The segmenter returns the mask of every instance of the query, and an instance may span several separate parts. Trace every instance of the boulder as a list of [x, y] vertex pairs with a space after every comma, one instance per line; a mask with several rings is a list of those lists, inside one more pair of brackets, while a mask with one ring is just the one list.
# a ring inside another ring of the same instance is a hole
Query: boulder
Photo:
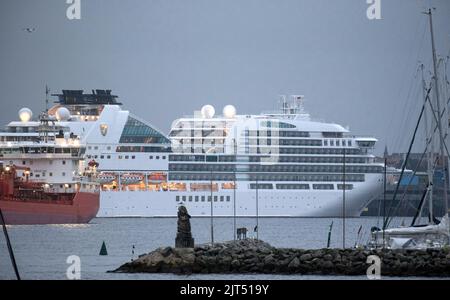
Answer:
[[288, 269], [294, 271], [292, 270], [296, 270], [300, 265], [300, 260], [296, 257], [293, 258], [295, 259], [292, 259], [288, 265]]
[[310, 261], [312, 259], [312, 255], [308, 253], [304, 254], [300, 256], [300, 261]]

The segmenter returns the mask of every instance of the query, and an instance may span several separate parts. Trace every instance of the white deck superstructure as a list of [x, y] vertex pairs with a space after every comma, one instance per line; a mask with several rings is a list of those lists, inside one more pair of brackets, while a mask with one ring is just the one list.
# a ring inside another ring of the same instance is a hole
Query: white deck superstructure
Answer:
[[[163, 134], [149, 123], [122, 109], [110, 91], [98, 90], [86, 95], [81, 91], [63, 91], [56, 106], [49, 110], [49, 115], [55, 117], [54, 125], [70, 128], [70, 132], [80, 137], [80, 143], [86, 147], [85, 159], [98, 161], [99, 178], [102, 188], [98, 217], [127, 217], [176, 216], [178, 206], [183, 203], [192, 216], [210, 216], [212, 200], [214, 216], [281, 216], [324, 217], [341, 216], [343, 212], [343, 197], [345, 192], [345, 215], [349, 217], [359, 216], [364, 207], [382, 191], [383, 184], [382, 165], [374, 163], [374, 157], [370, 152], [377, 140], [373, 138], [351, 136], [348, 130], [337, 124], [314, 121], [303, 110], [301, 96], [294, 96], [290, 102], [283, 101], [281, 111], [254, 115], [237, 115], [233, 106], [227, 106], [221, 115], [216, 117], [212, 107], [207, 106], [193, 116], [175, 120], [168, 135]], [[33, 130], [16, 129], [35, 126], [32, 121], [8, 123], [8, 133], [0, 136], [4, 142], [27, 138]]]

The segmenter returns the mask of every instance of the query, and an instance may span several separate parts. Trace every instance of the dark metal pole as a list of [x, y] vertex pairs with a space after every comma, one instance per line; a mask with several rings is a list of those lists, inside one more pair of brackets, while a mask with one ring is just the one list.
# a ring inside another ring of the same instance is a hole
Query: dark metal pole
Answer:
[[[386, 220], [386, 189], [387, 169], [387, 157], [385, 157], [384, 162], [384, 185], [383, 204], [383, 224], [385, 224]], [[383, 248], [385, 248], [385, 230], [383, 227]]]
[[256, 238], [259, 239], [259, 208], [258, 204], [259, 200], [258, 193], [258, 179], [256, 179]]
[[327, 241], [327, 248], [331, 247], [330, 246], [331, 238], [331, 233], [333, 225], [333, 221], [332, 221], [329, 227], [329, 229]]
[[0, 209], [0, 220], [2, 224], [3, 230], [7, 244], [8, 250], [10, 257], [15, 273], [17, 280], [21, 280], [20, 276], [16, 262], [11, 244], [7, 230], [6, 225], [1, 208]]
[[236, 139], [233, 139], [234, 143], [234, 150], [235, 162], [234, 171], [233, 192], [233, 224], [234, 240], [236, 241], [237, 236], [236, 215], [236, 176], [237, 156], [237, 150]]
[[211, 241], [212, 247], [214, 244], [214, 232], [213, 225], [214, 227], [213, 220], [213, 172], [211, 169], [210, 178], [210, 190], [211, 196], [210, 194], [211, 200], [210, 198], [211, 202], [210, 208], [211, 210], [211, 226], [210, 224], [211, 230]]
[[234, 225], [233, 223], [234, 235], [234, 240], [236, 240], [237, 229], [236, 226], [236, 171], [234, 170], [233, 195], [233, 219]]
[[344, 146], [343, 151], [343, 209], [342, 213], [343, 221], [343, 243], [343, 247], [345, 250], [345, 219], [346, 215], [345, 198], [345, 187], [346, 181], [345, 182], [346, 173], [346, 169], [345, 171], [346, 165], [346, 161], [345, 163], [346, 157], [346, 150]]

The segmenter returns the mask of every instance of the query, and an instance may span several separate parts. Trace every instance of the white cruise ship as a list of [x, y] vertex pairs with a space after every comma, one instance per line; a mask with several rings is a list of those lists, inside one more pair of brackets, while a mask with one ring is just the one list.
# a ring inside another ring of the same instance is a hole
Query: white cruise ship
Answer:
[[[221, 216], [256, 216], [329, 217], [343, 216], [344, 210], [347, 217], [357, 217], [370, 201], [381, 193], [383, 185], [383, 165], [374, 163], [374, 156], [370, 153], [377, 140], [370, 137], [357, 137], [350, 135], [348, 130], [337, 124], [313, 121], [303, 109], [303, 96], [293, 96], [281, 102], [281, 111], [256, 115], [237, 115], [234, 106], [228, 105], [223, 110], [223, 114], [216, 116], [213, 106], [206, 105], [192, 116], [175, 120], [167, 136], [146, 121], [123, 109], [110, 90], [94, 90], [89, 95], [80, 90], [63, 90], [54, 106], [48, 110], [48, 115], [54, 119], [53, 125], [70, 128], [70, 133], [79, 137], [80, 143], [86, 146], [86, 159], [98, 162], [99, 180], [102, 187], [98, 217], [143, 217], [176, 216], [179, 204], [184, 204], [192, 216]], [[31, 134], [36, 122], [12, 122], [7, 125], [7, 134], [0, 134], [0, 140], [6, 142], [33, 138]], [[49, 176], [44, 167], [40, 166], [41, 170], [32, 170], [35, 176]]]

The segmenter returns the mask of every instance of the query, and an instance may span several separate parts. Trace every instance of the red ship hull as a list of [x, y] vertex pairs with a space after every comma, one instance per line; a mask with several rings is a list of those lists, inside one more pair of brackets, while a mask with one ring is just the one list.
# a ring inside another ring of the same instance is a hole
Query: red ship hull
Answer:
[[57, 224], [74, 224], [87, 223], [96, 216], [99, 208], [99, 193], [89, 192], [77, 192], [70, 203], [65, 203], [37, 202], [32, 200], [22, 199], [13, 200], [0, 197], [0, 207], [2, 210], [6, 224], [13, 225]]

